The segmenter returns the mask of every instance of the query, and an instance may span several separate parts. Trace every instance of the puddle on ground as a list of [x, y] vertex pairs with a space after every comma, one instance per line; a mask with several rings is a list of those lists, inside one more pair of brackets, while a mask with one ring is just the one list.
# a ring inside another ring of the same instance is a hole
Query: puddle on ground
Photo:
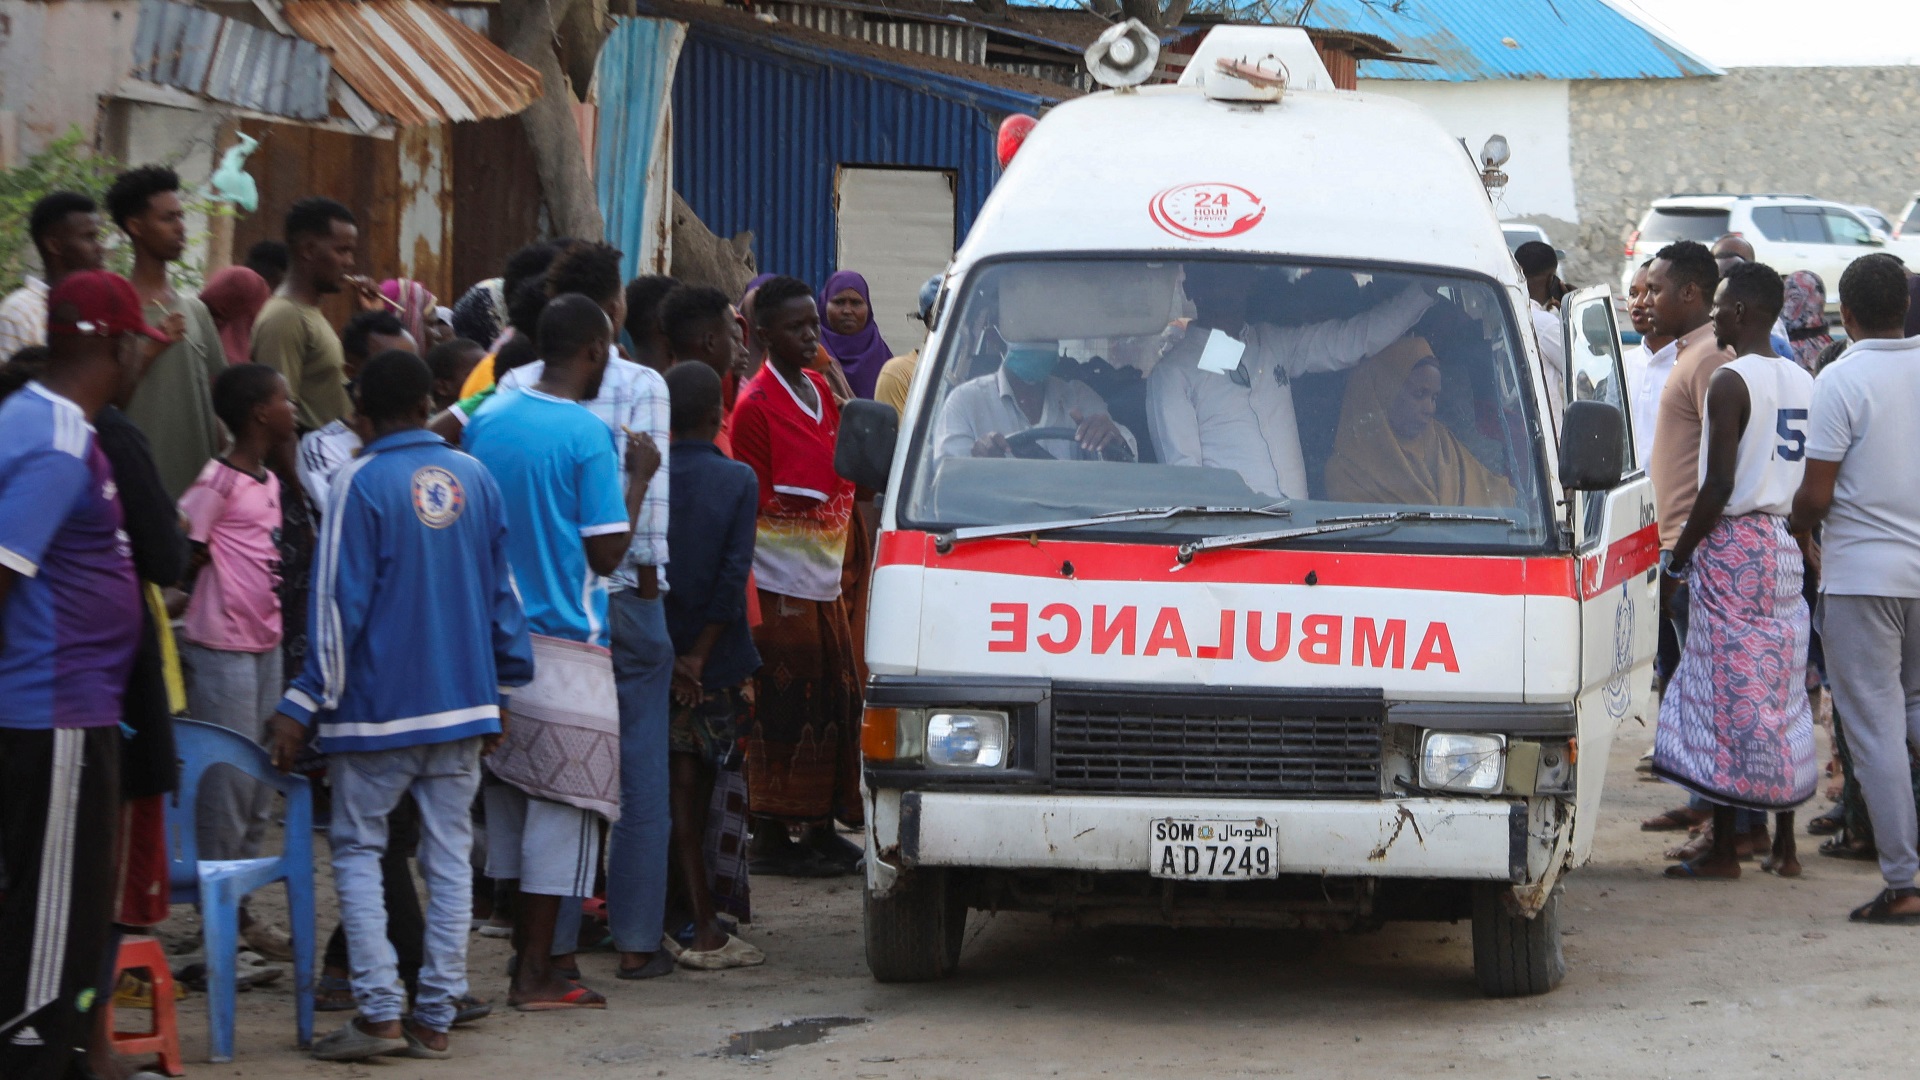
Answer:
[[805, 1018], [785, 1021], [771, 1027], [732, 1034], [724, 1051], [725, 1056], [749, 1058], [794, 1046], [818, 1042], [836, 1028], [867, 1023], [867, 1018], [837, 1016]]

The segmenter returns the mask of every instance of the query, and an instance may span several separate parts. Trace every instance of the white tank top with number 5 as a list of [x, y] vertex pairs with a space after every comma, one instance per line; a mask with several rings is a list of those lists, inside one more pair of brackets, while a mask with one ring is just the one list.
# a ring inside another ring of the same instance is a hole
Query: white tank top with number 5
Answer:
[[[1736, 373], [1746, 385], [1750, 402], [1749, 420], [1739, 442], [1733, 492], [1723, 513], [1729, 517], [1757, 512], [1785, 516], [1791, 512], [1792, 501], [1803, 477], [1813, 377], [1791, 360], [1748, 353], [1725, 365], [1721, 370]], [[1705, 481], [1711, 426], [1703, 425], [1701, 453], [1701, 480]]]

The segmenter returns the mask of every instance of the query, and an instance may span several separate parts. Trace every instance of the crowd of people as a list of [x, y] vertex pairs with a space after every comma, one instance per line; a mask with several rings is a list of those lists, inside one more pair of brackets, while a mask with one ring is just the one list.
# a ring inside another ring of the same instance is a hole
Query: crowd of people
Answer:
[[1908, 739], [1920, 739], [1911, 705], [1920, 695], [1920, 520], [1920, 498], [1898, 480], [1920, 410], [1915, 333], [1920, 335], [1920, 282], [1893, 255], [1871, 254], [1852, 263], [1837, 284], [1842, 339], [1829, 327], [1826, 286], [1815, 273], [1760, 265], [1746, 240], [1730, 234], [1710, 245], [1676, 241], [1635, 269], [1627, 311], [1641, 342], [1626, 356], [1628, 408], [1636, 456], [1653, 480], [1660, 537], [1663, 611], [1658, 669], [1663, 689], [1654, 747], [1644, 765], [1692, 794], [1689, 802], [1642, 822], [1643, 830], [1691, 832], [1688, 840], [1668, 850], [1670, 878], [1723, 881], [1739, 878], [1743, 860], [1757, 858], [1762, 871], [1799, 876], [1793, 811], [1815, 795], [1820, 773], [1814, 738], [1816, 702], [1830, 700], [1836, 770], [1846, 777], [1836, 805], [1807, 824], [1826, 855], [1879, 861], [1886, 888], [1849, 914], [1857, 922], [1920, 924], [1920, 890], [1915, 889], [1916, 788]]
[[[858, 734], [864, 673], [858, 611], [871, 544], [871, 502], [832, 470], [840, 403], [903, 388], [915, 356], [892, 357], [859, 274], [841, 271], [819, 294], [794, 277], [763, 275], [739, 298], [654, 275], [623, 282], [619, 250], [565, 238], [530, 245], [448, 307], [417, 281], [356, 275], [357, 216], [320, 196], [293, 204], [280, 241], [259, 244], [193, 296], [173, 284], [189, 238], [178, 177], [146, 166], [119, 175], [103, 199], [58, 191], [34, 206], [29, 229], [44, 272], [0, 302], [0, 772], [0, 1073], [12, 1078], [123, 1077], [101, 1025], [118, 941], [169, 916], [164, 801], [177, 785], [176, 718], [226, 727], [316, 782], [340, 908], [317, 987], [319, 1008], [357, 1013], [313, 1046], [320, 1059], [448, 1055], [448, 1030], [492, 1010], [467, 984], [469, 932], [514, 939], [504, 1000], [524, 1012], [606, 1007], [581, 971], [580, 952], [606, 944], [620, 980], [757, 965], [767, 956], [743, 937], [754, 875], [832, 876], [859, 872], [865, 849], [840, 831], [860, 828]], [[258, 856], [276, 814], [269, 788], [216, 768], [192, 807], [201, 859]], [[287, 930], [242, 907], [241, 985], [266, 982], [293, 953]], [[103, 209], [134, 255], [129, 279], [106, 271]], [[326, 314], [339, 297], [354, 311], [341, 326]]]
[[[619, 980], [758, 965], [768, 957], [747, 939], [754, 875], [828, 877], [862, 869], [859, 733], [873, 501], [833, 468], [841, 405], [869, 397], [903, 410], [919, 356], [887, 345], [861, 275], [841, 270], [818, 292], [793, 276], [760, 275], [740, 297], [654, 275], [624, 281], [619, 250], [568, 238], [531, 244], [446, 307], [421, 282], [356, 275], [357, 216], [326, 197], [295, 202], [282, 231], [189, 296], [173, 283], [190, 238], [176, 175], [146, 166], [120, 175], [102, 200], [66, 191], [39, 200], [29, 225], [44, 273], [0, 302], [0, 1063], [6, 1077], [122, 1076], [101, 1027], [116, 941], [169, 915], [163, 802], [176, 786], [175, 718], [225, 727], [318, 783], [340, 912], [323, 957], [318, 1006], [357, 1015], [314, 1045], [317, 1058], [448, 1057], [450, 1030], [493, 1009], [468, 986], [469, 933], [512, 938], [504, 1001], [523, 1012], [605, 1008], [580, 955], [604, 947]], [[1887, 888], [1851, 916], [1869, 922], [1920, 923], [1910, 701], [1920, 700], [1920, 501], [1896, 480], [1920, 424], [1920, 362], [1906, 270], [1888, 255], [1860, 258], [1838, 283], [1843, 343], [1828, 332], [1824, 283], [1807, 271], [1780, 274], [1733, 238], [1671, 244], [1637, 270], [1628, 311], [1641, 340], [1625, 371], [1634, 455], [1653, 478], [1662, 555], [1664, 693], [1651, 769], [1695, 796], [1645, 826], [1697, 832], [1674, 852], [1676, 878], [1731, 880], [1751, 854], [1776, 874], [1798, 874], [1792, 813], [1816, 788], [1812, 697], [1830, 689], [1847, 797], [1822, 819], [1834, 854], [1879, 858]], [[935, 457], [1002, 457], [1011, 432], [1052, 429], [1069, 454], [1229, 467], [1257, 492], [1429, 505], [1507, 505], [1520, 477], [1448, 423], [1433, 290], [1381, 290], [1338, 323], [1251, 328], [1248, 283], [1198, 263], [1183, 272], [1192, 317], [1139, 383], [1138, 417], [1116, 422], [1102, 394], [1054, 375], [1061, 348], [1016, 341], [943, 399]], [[238, 775], [210, 775], [192, 809], [202, 859], [255, 857], [274, 824], [267, 789]], [[1554, 402], [1570, 391], [1552, 248], [1518, 251]], [[1294, 426], [1291, 380], [1352, 368], [1311, 467]], [[274, 979], [293, 948], [284, 929], [243, 907], [241, 982]], [[1248, 336], [1236, 379], [1198, 378], [1213, 333]], [[130, 278], [104, 271], [103, 211], [133, 254]], [[1353, 278], [1306, 273], [1285, 296], [1298, 303]], [[1271, 420], [1288, 429], [1277, 445], [1243, 438]], [[939, 280], [922, 287], [918, 315], [930, 325]]]

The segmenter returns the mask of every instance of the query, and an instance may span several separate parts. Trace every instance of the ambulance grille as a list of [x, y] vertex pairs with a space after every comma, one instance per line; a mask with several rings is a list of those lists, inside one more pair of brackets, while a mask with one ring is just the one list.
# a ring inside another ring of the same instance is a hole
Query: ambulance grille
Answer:
[[1375, 797], [1381, 793], [1382, 719], [1381, 715], [1133, 715], [1111, 710], [1062, 708], [1056, 702], [1052, 727], [1054, 785], [1059, 790], [1112, 794], [1151, 793], [1215, 794], [1294, 798]]

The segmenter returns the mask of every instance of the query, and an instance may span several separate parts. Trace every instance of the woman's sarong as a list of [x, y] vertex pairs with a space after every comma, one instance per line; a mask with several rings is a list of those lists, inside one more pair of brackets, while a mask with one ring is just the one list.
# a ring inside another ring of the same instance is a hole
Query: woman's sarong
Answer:
[[822, 822], [835, 818], [852, 827], [864, 822], [859, 790], [859, 731], [861, 700], [845, 598], [824, 602], [799, 599], [761, 590], [762, 623], [753, 634], [763, 664], [756, 677], [757, 701], [747, 740], [747, 775], [752, 813], [797, 822]]
[[1811, 624], [1802, 589], [1802, 557], [1782, 517], [1757, 513], [1722, 519], [1695, 552], [1690, 580], [1689, 627], [1681, 658], [1661, 703], [1652, 770], [1658, 775], [1718, 803], [1761, 811], [1788, 811], [1813, 796], [1817, 781], [1812, 715], [1804, 683]]

